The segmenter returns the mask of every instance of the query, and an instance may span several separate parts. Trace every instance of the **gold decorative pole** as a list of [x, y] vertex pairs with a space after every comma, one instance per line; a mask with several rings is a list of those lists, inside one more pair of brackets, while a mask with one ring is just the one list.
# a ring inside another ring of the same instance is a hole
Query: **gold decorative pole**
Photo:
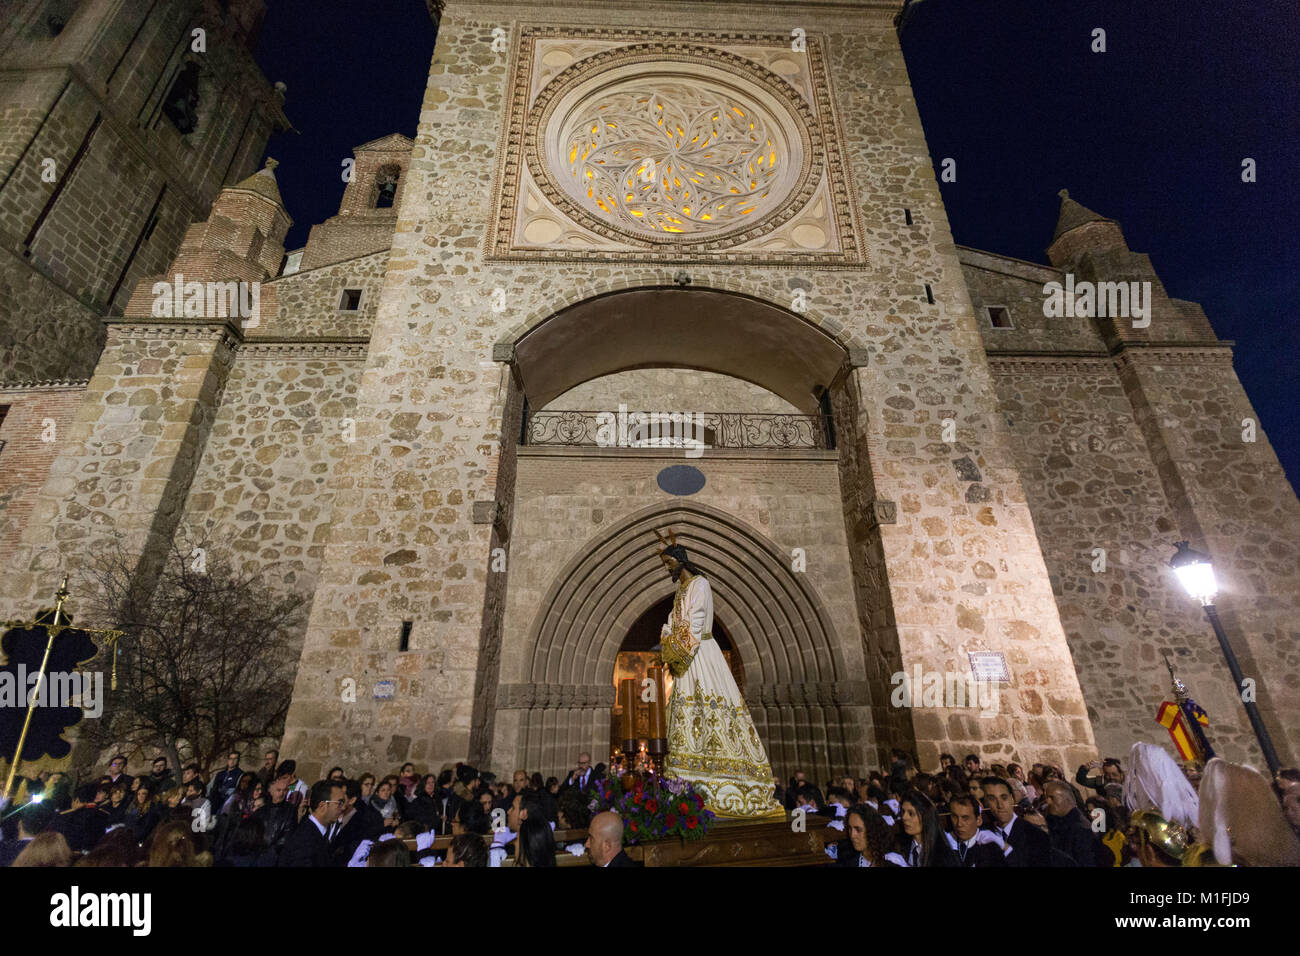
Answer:
[[57, 600], [52, 624], [45, 625], [48, 633], [47, 643], [38, 674], [38, 680], [35, 689], [29, 698], [27, 711], [13, 760], [10, 766], [3, 793], [0, 798], [7, 799], [11, 790], [21, 758], [21, 754], [23, 749], [41, 687], [44, 682], [44, 676], [55, 638], [63, 630], [60, 621], [61, 609], [69, 593], [67, 587], [66, 573], [56, 594]]
[[[15, 778], [35, 708], [39, 702], [39, 695], [55, 639], [72, 625], [61, 622], [62, 607], [69, 595], [67, 586], [68, 578], [66, 573], [56, 595], [57, 599], [52, 623], [38, 621], [4, 621], [3, 626], [7, 628], [44, 626], [47, 630], [48, 640], [38, 674], [37, 686], [29, 699], [27, 711], [15, 754], [10, 766], [4, 789], [0, 796], [0, 802], [8, 798]], [[114, 629], [82, 628], [84, 633], [104, 635], [109, 645], [113, 656], [111, 689], [117, 689], [116, 664], [117, 642], [124, 635], [123, 631]]]

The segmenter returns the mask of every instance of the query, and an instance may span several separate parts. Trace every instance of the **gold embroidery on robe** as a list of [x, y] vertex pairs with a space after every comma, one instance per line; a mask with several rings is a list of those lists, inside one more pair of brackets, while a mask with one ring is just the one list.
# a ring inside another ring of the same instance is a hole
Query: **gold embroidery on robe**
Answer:
[[711, 634], [702, 634], [698, 643], [692, 636], [683, 605], [687, 589], [681, 586], [676, 595], [668, 632], [662, 640], [664, 662], [685, 661], [680, 672], [672, 669], [676, 679], [669, 704], [669, 752], [664, 767], [665, 775], [689, 780], [704, 799], [706, 807], [720, 818], [747, 819], [785, 819], [785, 810], [775, 801], [771, 766], [752, 719], [721, 652]]

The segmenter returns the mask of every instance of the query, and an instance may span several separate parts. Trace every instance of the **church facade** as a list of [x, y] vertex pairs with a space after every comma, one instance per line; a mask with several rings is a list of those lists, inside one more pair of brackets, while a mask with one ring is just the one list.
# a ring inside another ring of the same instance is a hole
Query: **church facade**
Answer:
[[[253, 143], [194, 191], [209, 204], [106, 296], [76, 299], [57, 253], [21, 255], [39, 213], [0, 188], [8, 280], [14, 289], [50, 287], [82, 303], [84, 335], [58, 359], [23, 333], [58, 297], [9, 296], [0, 428], [0, 559], [10, 571], [2, 612], [24, 614], [111, 529], [131, 542], [142, 576], [179, 531], [216, 541], [311, 601], [282, 748], [308, 780], [329, 767], [468, 760], [497, 770], [564, 771], [582, 749], [604, 759], [619, 668], [650, 647], [672, 599], [654, 530], [671, 529], [712, 582], [716, 625], [777, 775], [860, 773], [899, 746], [935, 766], [939, 752], [1072, 765], [1161, 737], [1154, 710], [1168, 695], [1167, 657], [1212, 719], [1211, 738], [1222, 755], [1259, 762], [1259, 752], [1211, 629], [1167, 568], [1180, 539], [1214, 558], [1222, 615], [1284, 764], [1300, 746], [1299, 504], [1262, 430], [1232, 367], [1232, 352], [1196, 304], [1169, 297], [1147, 256], [1129, 249], [1119, 224], [1065, 196], [1044, 265], [959, 246], [952, 239], [895, 29], [898, 2], [662, 2], [632, 5], [570, 0], [550, 6], [456, 0], [443, 10], [415, 140], [396, 134], [358, 146], [337, 216], [314, 226], [303, 250], [283, 249], [290, 222], [270, 163], [253, 173], [282, 99], [245, 65], [230, 65], [262, 105]], [[258, 286], [257, 309], [159, 313], [159, 289], [183, 281]], [[964, 684], [978, 661], [1005, 667], [993, 707], [925, 696], [928, 675]], [[190, 4], [193, 17], [256, 17], [259, 3]], [[6, 148], [3, 176], [33, 176], [40, 150]], [[49, 109], [45, 125], [73, 143], [87, 121]], [[1052, 283], [1071, 290], [1068, 309], [1050, 305]], [[1073, 308], [1082, 288], [1100, 289], [1091, 309]], [[180, 57], [154, 79], [181, 75]]]

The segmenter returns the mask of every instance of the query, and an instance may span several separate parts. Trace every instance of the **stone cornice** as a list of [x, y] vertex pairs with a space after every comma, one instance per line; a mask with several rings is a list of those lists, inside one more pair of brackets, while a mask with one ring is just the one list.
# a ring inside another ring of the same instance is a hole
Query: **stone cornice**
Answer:
[[155, 338], [172, 340], [183, 339], [220, 339], [228, 346], [234, 348], [242, 339], [242, 334], [238, 327], [226, 319], [201, 319], [174, 321], [156, 320], [137, 317], [113, 316], [104, 319], [110, 338], [132, 337]]
[[1011, 351], [986, 353], [990, 369], [1010, 369], [1015, 368], [1060, 371], [1092, 367], [1096, 368], [1139, 363], [1145, 364], [1204, 365], [1232, 365], [1231, 341], [1213, 343], [1128, 343], [1112, 352], [1100, 351]]
[[362, 337], [327, 337], [307, 339], [285, 337], [281, 338], [266, 337], [245, 339], [235, 350], [241, 355], [262, 358], [334, 358], [346, 360], [364, 360], [368, 355], [369, 339]]
[[1232, 365], [1232, 351], [1229, 345], [1222, 343], [1195, 345], [1175, 345], [1161, 344], [1127, 348], [1119, 352], [1114, 356], [1116, 364], [1120, 366], [1140, 364], [1148, 365], [1155, 364], [1180, 365], [1185, 366]]
[[0, 391], [37, 390], [45, 391], [62, 390], [82, 390], [88, 385], [89, 379], [59, 379], [57, 380], [42, 380], [27, 382], [0, 383]]

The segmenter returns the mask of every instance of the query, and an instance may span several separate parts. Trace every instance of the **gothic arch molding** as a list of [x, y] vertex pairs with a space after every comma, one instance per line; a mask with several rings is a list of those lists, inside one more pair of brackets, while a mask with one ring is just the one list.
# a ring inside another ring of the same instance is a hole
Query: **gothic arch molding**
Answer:
[[778, 775], [799, 768], [820, 772], [851, 765], [856, 742], [850, 729], [861, 721], [851, 712], [867, 704], [865, 683], [850, 679], [831, 617], [813, 588], [789, 567], [789, 558], [758, 530], [716, 508], [696, 503], [644, 508], [587, 542], [555, 578], [530, 627], [521, 683], [500, 687], [497, 707], [524, 711], [515, 750], [518, 766], [558, 768], [572, 760], [572, 753], [607, 735], [616, 655], [627, 631], [637, 618], [665, 596], [671, 586], [658, 558], [653, 528], [670, 526], [712, 580], [716, 616], [725, 621], [747, 676], [746, 698]]

